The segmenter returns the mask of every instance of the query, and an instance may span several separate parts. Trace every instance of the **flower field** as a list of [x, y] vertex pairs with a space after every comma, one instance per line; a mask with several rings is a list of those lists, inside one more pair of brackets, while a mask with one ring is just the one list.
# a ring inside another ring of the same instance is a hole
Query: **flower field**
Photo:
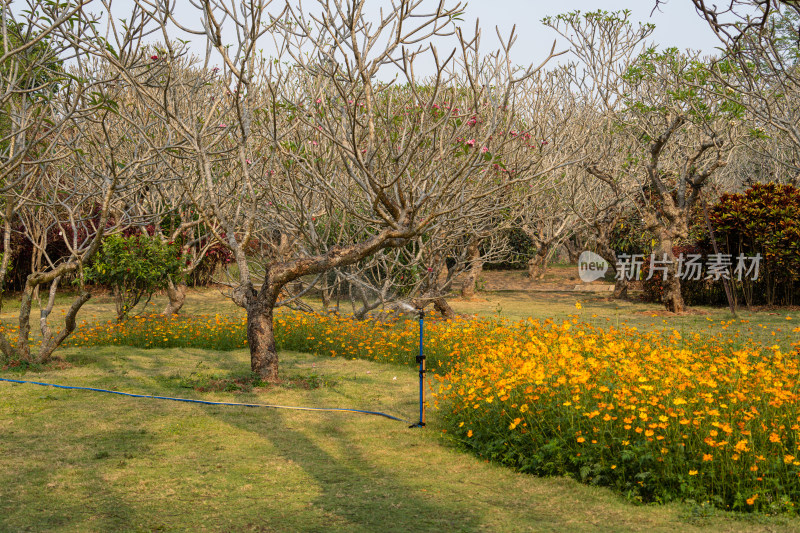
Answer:
[[132, 346], [142, 348], [189, 348], [212, 349], [224, 351], [246, 348], [247, 344], [246, 333], [246, 319], [219, 315], [180, 315], [164, 316], [155, 314], [147, 316], [137, 316], [123, 322], [111, 321], [89, 325], [85, 323], [78, 327], [71, 337], [65, 342], [65, 346], [105, 346], [109, 345]]
[[583, 482], [612, 487], [629, 497], [642, 501], [690, 500], [709, 502], [721, 508], [739, 510], [793, 511], [800, 500], [800, 356], [796, 353], [784, 353], [778, 348], [736, 348], [724, 337], [683, 339], [678, 332], [642, 334], [633, 328], [600, 329], [573, 321], [558, 324], [534, 321], [518, 324], [516, 334], [482, 352], [475, 352], [454, 363], [449, 372], [436, 376], [440, 383], [437, 401], [443, 409], [448, 431], [481, 456], [537, 475], [572, 475]]
[[[392, 324], [370, 321], [358, 322], [346, 317], [316, 315], [299, 312], [285, 311], [276, 314], [275, 323], [276, 346], [280, 350], [290, 350], [334, 357], [357, 358], [396, 364], [413, 364], [418, 350], [418, 322], [414, 320], [402, 321]], [[247, 347], [246, 318], [217, 315], [169, 316], [152, 315], [144, 317], [136, 317], [121, 323], [113, 321], [91, 325], [82, 324], [67, 341], [64, 346], [94, 346], [117, 345], [144, 348], [194, 348], [224, 350], [241, 349]], [[427, 365], [433, 371], [446, 369], [451, 362], [472, 351], [482, 344], [501, 342], [515, 330], [511, 325], [499, 320], [462, 321], [453, 322], [428, 320], [425, 327]]]
[[[646, 332], [626, 327], [597, 327], [574, 319], [559, 323], [531, 320], [512, 322], [496, 319], [425, 322], [426, 354], [436, 382], [433, 400], [439, 410], [443, 431], [481, 457], [536, 475], [569, 475], [587, 483], [611, 487], [631, 498], [643, 502], [681, 500], [705, 501], [724, 509], [795, 513], [800, 497], [800, 342], [788, 349], [735, 339], [725, 330], [730, 323], [721, 322], [713, 335], [685, 334], [673, 330]], [[418, 345], [418, 323], [413, 319], [392, 324], [282, 311], [275, 318], [277, 348], [342, 358], [359, 358], [395, 364], [413, 365]], [[240, 349], [246, 346], [246, 323], [244, 318], [206, 315], [170, 317], [138, 317], [125, 322], [81, 326], [69, 340], [71, 346], [118, 345], [159, 348], [188, 347], [221, 350]]]

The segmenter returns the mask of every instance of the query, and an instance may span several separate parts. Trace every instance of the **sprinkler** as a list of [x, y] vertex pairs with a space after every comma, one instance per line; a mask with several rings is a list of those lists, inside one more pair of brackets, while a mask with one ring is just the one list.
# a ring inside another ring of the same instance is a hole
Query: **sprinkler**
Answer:
[[424, 350], [423, 349], [424, 319], [425, 313], [423, 309], [419, 309], [419, 353], [416, 357], [416, 361], [419, 365], [419, 421], [415, 424], [409, 426], [410, 428], [421, 427], [425, 427], [424, 398], [424, 379], [426, 371]]

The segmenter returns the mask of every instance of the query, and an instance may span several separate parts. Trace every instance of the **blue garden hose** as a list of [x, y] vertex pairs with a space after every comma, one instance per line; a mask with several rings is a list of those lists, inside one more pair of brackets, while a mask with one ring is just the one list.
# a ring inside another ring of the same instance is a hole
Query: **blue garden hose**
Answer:
[[0, 378], [0, 381], [21, 384], [30, 384], [42, 386], [47, 386], [62, 389], [92, 391], [113, 394], [130, 397], [175, 401], [180, 402], [224, 406], [257, 407], [280, 409], [312, 411], [343, 412], [348, 412], [365, 414], [379, 416], [398, 421], [408, 423], [408, 421], [381, 412], [339, 408], [322, 408], [304, 407], [286, 406], [263, 404], [253, 404], [222, 402], [217, 402], [201, 400], [169, 397], [137, 394], [87, 387], [67, 386], [41, 382], [8, 379]]

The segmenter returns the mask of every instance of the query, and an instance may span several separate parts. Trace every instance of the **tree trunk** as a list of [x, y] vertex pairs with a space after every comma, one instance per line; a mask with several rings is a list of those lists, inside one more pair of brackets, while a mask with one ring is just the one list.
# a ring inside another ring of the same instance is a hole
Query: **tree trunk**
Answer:
[[581, 246], [576, 235], [564, 241], [564, 245], [567, 251], [568, 257], [570, 264], [578, 264], [581, 251]]
[[121, 290], [117, 285], [112, 285], [112, 291], [114, 298], [115, 304], [116, 318], [117, 322], [122, 322], [127, 313], [125, 307], [124, 294]]
[[461, 289], [461, 296], [465, 299], [471, 299], [475, 297], [475, 291], [478, 278], [482, 271], [483, 263], [480, 252], [480, 242], [476, 239], [470, 241], [467, 252], [468, 256], [469, 265], [464, 282]]
[[681, 283], [678, 274], [677, 262], [672, 250], [673, 246], [673, 237], [665, 232], [661, 232], [657, 260], [661, 260], [665, 258], [669, 262], [667, 266], [667, 270], [662, 281], [662, 301], [668, 311], [676, 313], [681, 313], [685, 311], [685, 304], [681, 292]]
[[[615, 252], [608, 243], [606, 231], [602, 231], [597, 239], [598, 254], [609, 263], [610, 267], [616, 272], [617, 266], [617, 257]], [[627, 279], [616, 279], [613, 294], [613, 299], [628, 299], [629, 282]]]
[[179, 284], [177, 285], [173, 284], [172, 280], [170, 280], [166, 291], [169, 301], [167, 305], [162, 312], [163, 316], [177, 315], [181, 309], [185, 302], [187, 286], [184, 284]]
[[20, 361], [30, 362], [34, 362], [31, 357], [30, 348], [30, 316], [32, 304], [34, 286], [30, 283], [26, 283], [20, 303], [18, 340], [16, 349], [17, 355]]
[[436, 311], [437, 311], [444, 317], [450, 319], [456, 318], [456, 314], [452, 308], [449, 305], [445, 299], [440, 297], [433, 300], [433, 304]]
[[617, 279], [615, 283], [613, 294], [613, 299], [627, 299], [628, 293], [629, 283], [627, 279]]
[[53, 292], [53, 298], [46, 309], [42, 311], [42, 316], [40, 320], [43, 339], [36, 359], [40, 363], [46, 363], [51, 360], [53, 352], [73, 333], [76, 328], [76, 316], [84, 304], [91, 298], [91, 294], [85, 291], [76, 297], [66, 314], [64, 318], [64, 328], [57, 333], [53, 333], [47, 323], [47, 318], [52, 310], [52, 305], [55, 294]]
[[263, 380], [275, 383], [278, 379], [278, 356], [275, 344], [273, 316], [273, 305], [262, 302], [257, 300], [247, 305], [247, 332], [251, 358], [251, 370], [259, 375]]
[[541, 279], [545, 277], [547, 266], [547, 258], [550, 249], [549, 246], [542, 246], [537, 253], [528, 263], [528, 274], [531, 279]]

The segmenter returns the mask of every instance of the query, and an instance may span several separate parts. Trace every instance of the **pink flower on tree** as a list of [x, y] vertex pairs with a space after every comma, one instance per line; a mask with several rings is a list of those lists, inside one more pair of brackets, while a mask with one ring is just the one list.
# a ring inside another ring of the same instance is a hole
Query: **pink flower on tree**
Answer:
[[483, 153], [487, 153], [489, 151], [488, 147], [485, 146], [481, 148], [481, 152]]
[[474, 146], [476, 141], [474, 140], [476, 139], [469, 139], [471, 140], [467, 140], [465, 144], [469, 146]]

